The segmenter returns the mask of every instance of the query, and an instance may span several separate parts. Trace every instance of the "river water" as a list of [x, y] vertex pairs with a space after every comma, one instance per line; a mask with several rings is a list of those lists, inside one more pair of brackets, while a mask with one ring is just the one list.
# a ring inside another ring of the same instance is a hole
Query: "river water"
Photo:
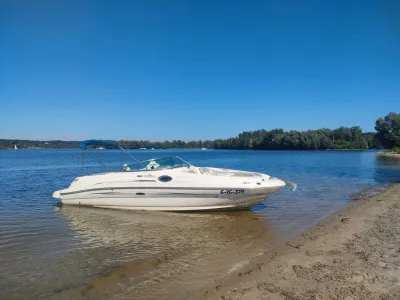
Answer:
[[[240, 267], [253, 257], [297, 235], [348, 204], [362, 190], [383, 187], [386, 183], [400, 182], [400, 160], [377, 156], [375, 151], [263, 151], [137, 150], [129, 152], [140, 159], [177, 155], [195, 165], [219, 167], [262, 172], [298, 183], [298, 189], [294, 192], [285, 189], [249, 211], [222, 213], [191, 213], [131, 212], [73, 207], [54, 208], [56, 200], [51, 197], [53, 191], [67, 187], [73, 179], [81, 173], [81, 151], [74, 150], [0, 150], [0, 299], [186, 299], [192, 292]], [[112, 167], [119, 167], [124, 157], [119, 152], [112, 150], [96, 150], [93, 154]], [[91, 173], [103, 171], [96, 163], [89, 160], [86, 164], [85, 173]]]

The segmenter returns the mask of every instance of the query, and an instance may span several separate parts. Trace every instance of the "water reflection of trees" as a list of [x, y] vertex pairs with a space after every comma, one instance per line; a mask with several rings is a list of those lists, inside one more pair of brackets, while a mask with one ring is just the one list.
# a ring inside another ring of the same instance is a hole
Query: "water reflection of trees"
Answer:
[[393, 183], [400, 182], [400, 159], [394, 157], [384, 156], [377, 156], [376, 159], [375, 172], [375, 176], [374, 176], [376, 181], [382, 183]]

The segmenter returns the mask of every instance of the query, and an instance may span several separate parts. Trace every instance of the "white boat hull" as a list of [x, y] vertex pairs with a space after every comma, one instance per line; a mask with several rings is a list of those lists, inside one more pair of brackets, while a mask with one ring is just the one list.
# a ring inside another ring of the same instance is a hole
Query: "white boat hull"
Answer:
[[[199, 168], [191, 166], [187, 168], [180, 168], [169, 170], [161, 170], [138, 172], [120, 172], [97, 174], [79, 177], [67, 189], [54, 192], [53, 197], [61, 200], [62, 204], [69, 205], [78, 205], [105, 208], [133, 210], [180, 211], [233, 210], [240, 210], [247, 209], [261, 202], [278, 191], [286, 184], [282, 181], [264, 174], [212, 168]], [[171, 178], [169, 182], [159, 181], [165, 176]]]
[[270, 188], [266, 189], [253, 190], [231, 189], [230, 190], [244, 192], [241, 194], [220, 194], [226, 189], [198, 190], [184, 190], [152, 191], [133, 189], [124, 189], [123, 191], [111, 190], [91, 191], [68, 195], [64, 195], [61, 199], [62, 204], [69, 205], [80, 205], [105, 208], [132, 210], [178, 211], [218, 210], [240, 210], [247, 209], [263, 201], [268, 197], [277, 192], [280, 188]]

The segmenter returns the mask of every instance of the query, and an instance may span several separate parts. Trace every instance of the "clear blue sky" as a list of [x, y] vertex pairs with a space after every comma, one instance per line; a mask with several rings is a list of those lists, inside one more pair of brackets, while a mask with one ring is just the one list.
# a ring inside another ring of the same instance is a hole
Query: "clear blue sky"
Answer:
[[169, 0], [151, 1], [87, 1], [79, 0], [17, 1], [0, 0], [0, 138], [59, 139], [109, 138], [114, 139], [186, 140], [236, 136], [240, 131], [278, 128], [298, 130], [360, 125], [365, 131], [373, 130], [375, 119], [391, 111], [400, 112], [400, 2], [380, 0], [290, 1], [281, 0], [244, 1]]

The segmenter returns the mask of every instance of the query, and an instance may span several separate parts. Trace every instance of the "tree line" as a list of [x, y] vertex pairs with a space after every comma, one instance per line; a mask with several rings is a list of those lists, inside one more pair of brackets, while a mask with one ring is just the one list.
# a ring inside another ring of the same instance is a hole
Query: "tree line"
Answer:
[[[400, 115], [395, 113], [391, 113], [383, 118], [377, 119], [375, 128], [377, 132], [368, 132], [364, 133], [361, 128], [357, 126], [351, 127], [340, 127], [336, 129], [324, 129], [300, 131], [294, 130], [286, 131], [282, 129], [247, 131], [241, 133], [235, 137], [225, 139], [189, 141], [176, 140], [160, 142], [127, 140], [116, 141], [124, 148], [129, 149], [152, 148], [158, 149], [175, 148], [198, 148], [221, 149], [250, 150], [325, 150], [329, 149], [336, 150], [369, 149], [375, 149], [379, 148], [394, 149], [400, 146]], [[19, 148], [79, 148], [79, 141], [38, 141], [22, 140], [0, 139], [0, 148], [14, 148], [14, 144]]]
[[225, 140], [216, 140], [214, 147], [217, 149], [243, 149], [266, 150], [322, 150], [333, 149], [337, 150], [348, 149], [359, 149], [380, 148], [379, 142], [375, 137], [375, 133], [363, 133], [360, 127], [340, 127], [334, 130], [326, 129], [299, 131], [293, 130], [289, 131], [285, 131], [281, 129], [268, 130], [260, 130], [240, 133], [238, 137]]
[[334, 130], [326, 129], [302, 131], [285, 131], [281, 129], [250, 131], [240, 133], [237, 137], [204, 141], [193, 141], [187, 142], [179, 140], [161, 142], [139, 141], [128, 141], [126, 140], [117, 142], [124, 148], [204, 148], [222, 149], [243, 150], [311, 150], [340, 149], [357, 149], [380, 148], [381, 146], [375, 137], [375, 133], [363, 133], [360, 127], [341, 127]]
[[[178, 140], [159, 142], [155, 142], [143, 140], [139, 141], [131, 140], [121, 140], [116, 142], [124, 148], [128, 149], [153, 148], [157, 149], [178, 148], [234, 149], [239, 150], [251, 149], [258, 150], [313, 150], [336, 149], [359, 149], [380, 148], [381, 145], [377, 139], [375, 133], [363, 133], [360, 127], [341, 127], [333, 130], [325, 129], [302, 131], [285, 131], [281, 129], [250, 131], [242, 132], [236, 137], [225, 139], [189, 141], [189, 142]], [[14, 148], [14, 144], [19, 148], [79, 148], [79, 141], [50, 141], [8, 140], [2, 139], [0, 142], [0, 148]]]
[[400, 153], [400, 114], [395, 113], [391, 112], [383, 118], [377, 118], [376, 123], [375, 130], [377, 131], [376, 136], [377, 140], [379, 140], [383, 148], [387, 149], [392, 152]]

